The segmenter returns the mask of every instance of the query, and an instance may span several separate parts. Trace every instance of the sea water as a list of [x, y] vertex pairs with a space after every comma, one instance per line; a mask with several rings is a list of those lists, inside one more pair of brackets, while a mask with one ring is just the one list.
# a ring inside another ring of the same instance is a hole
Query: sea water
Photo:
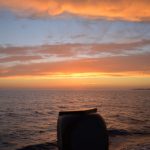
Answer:
[[146, 150], [150, 149], [150, 90], [111, 90], [89, 89], [60, 89], [62, 90], [46, 89], [1, 89], [0, 92], [0, 150], [13, 150], [29, 145], [34, 145], [42, 143], [51, 142], [56, 140], [56, 127], [58, 115], [58, 111], [70, 110], [74, 110], [97, 107], [98, 111], [105, 120], [108, 130], [110, 138], [110, 149], [115, 150]]

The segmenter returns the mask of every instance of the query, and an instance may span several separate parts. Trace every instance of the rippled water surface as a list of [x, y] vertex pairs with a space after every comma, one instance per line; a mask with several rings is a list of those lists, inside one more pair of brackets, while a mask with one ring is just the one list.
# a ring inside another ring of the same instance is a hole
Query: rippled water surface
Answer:
[[[74, 110], [78, 109], [85, 108], [97, 107], [99, 112], [105, 120], [107, 124], [110, 134], [118, 136], [122, 135], [120, 139], [128, 135], [132, 135], [130, 142], [135, 136], [140, 135], [140, 138], [145, 135], [148, 141], [149, 140], [150, 130], [150, 116], [149, 118], [150, 110], [150, 90], [43, 90], [35, 90], [0, 90], [0, 150], [14, 150], [23, 146], [41, 143], [50, 142], [56, 139], [56, 124], [57, 120], [58, 112], [62, 110]], [[114, 145], [118, 139], [112, 138], [111, 141], [111, 145]], [[150, 148], [148, 144], [148, 149]], [[145, 144], [144, 142], [141, 144]]]

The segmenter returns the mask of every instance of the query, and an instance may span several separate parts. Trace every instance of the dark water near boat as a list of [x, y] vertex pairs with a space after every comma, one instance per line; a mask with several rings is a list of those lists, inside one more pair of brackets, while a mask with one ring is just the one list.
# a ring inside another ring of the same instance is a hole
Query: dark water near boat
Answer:
[[64, 110], [73, 110], [85, 108], [97, 107], [99, 112], [103, 117], [106, 121], [110, 136], [110, 143], [111, 149], [122, 150], [128, 149], [137, 150], [143, 149], [146, 150], [150, 149], [150, 90], [100, 90], [96, 89], [79, 90], [41, 90], [37, 89], [27, 90], [7, 90], [1, 89], [0, 92], [0, 150], [13, 150], [29, 145], [50, 142], [56, 140], [56, 124], [57, 120], [58, 112]]

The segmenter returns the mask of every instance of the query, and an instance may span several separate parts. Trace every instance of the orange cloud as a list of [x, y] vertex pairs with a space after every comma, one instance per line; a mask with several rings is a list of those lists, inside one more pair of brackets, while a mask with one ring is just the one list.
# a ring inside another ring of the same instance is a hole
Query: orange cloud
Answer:
[[0, 0], [0, 7], [8, 8], [16, 12], [22, 12], [22, 14], [30, 16], [37, 16], [35, 17], [48, 15], [53, 16], [61, 14], [65, 12], [77, 15], [93, 17], [103, 17], [109, 19], [119, 19], [133, 21], [145, 21], [150, 20], [150, 1], [148, 0], [96, 0], [27, 0], [23, 1], [17, 0], [9, 0], [11, 1], [4, 0]]
[[116, 74], [118, 77], [118, 73], [122, 73], [123, 76], [124, 72], [132, 72], [133, 74], [138, 72], [142, 74], [145, 74], [150, 75], [150, 64], [150, 54], [148, 53], [146, 54], [141, 55], [121, 56], [112, 57], [100, 58], [94, 58], [86, 59], [62, 61], [63, 62], [47, 62], [24, 64], [17, 64], [16, 66], [12, 66], [4, 67], [6, 66], [1, 67], [0, 72], [0, 77], [24, 76], [44, 76], [56, 74], [60, 73], [64, 74], [77, 73], [95, 73], [93, 72], [110, 74], [112, 73]]

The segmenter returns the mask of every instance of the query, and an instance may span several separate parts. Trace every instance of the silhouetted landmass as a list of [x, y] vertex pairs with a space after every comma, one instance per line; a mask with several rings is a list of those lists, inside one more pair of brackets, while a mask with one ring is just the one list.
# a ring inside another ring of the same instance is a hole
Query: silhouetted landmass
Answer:
[[58, 150], [57, 143], [55, 142], [53, 143], [45, 143], [33, 145], [30, 145], [23, 148], [22, 148], [16, 150]]
[[135, 90], [150, 90], [150, 88], [138, 88], [136, 89], [132, 89]]
[[[116, 140], [117, 141], [113, 143], [113, 144], [111, 142], [109, 143], [113, 145], [109, 145], [111, 146], [109, 147], [113, 147], [115, 143], [116, 145], [115, 144], [116, 149], [115, 150], [120, 150], [121, 149], [117, 149], [117, 142], [118, 144], [120, 143], [120, 139], [124, 138], [125, 136], [126, 140], [131, 138], [131, 140], [135, 139], [135, 142], [137, 139], [137, 144], [133, 145], [138, 148], [132, 149], [133, 150], [141, 150], [142, 145], [145, 149], [143, 150], [149, 150], [150, 146], [150, 144], [147, 144], [149, 141], [150, 132], [146, 132], [140, 131], [128, 132], [130, 131], [119, 129], [121, 130], [113, 129], [109, 129], [108, 131], [109, 137], [110, 139], [114, 137]], [[16, 150], [58, 150], [57, 142], [55, 141], [51, 142], [44, 143], [32, 145], [30, 145]], [[144, 144], [144, 143], [141, 144], [142, 141], [146, 142], [147, 140], [148, 142]], [[114, 149], [115, 148], [111, 148], [111, 150], [114, 150]], [[127, 145], [132, 143], [130, 142]], [[126, 146], [124, 143], [123, 146]], [[131, 149], [129, 148], [128, 148], [129, 150]], [[122, 148], [121, 150], [123, 150]], [[125, 150], [127, 150], [126, 148]]]

